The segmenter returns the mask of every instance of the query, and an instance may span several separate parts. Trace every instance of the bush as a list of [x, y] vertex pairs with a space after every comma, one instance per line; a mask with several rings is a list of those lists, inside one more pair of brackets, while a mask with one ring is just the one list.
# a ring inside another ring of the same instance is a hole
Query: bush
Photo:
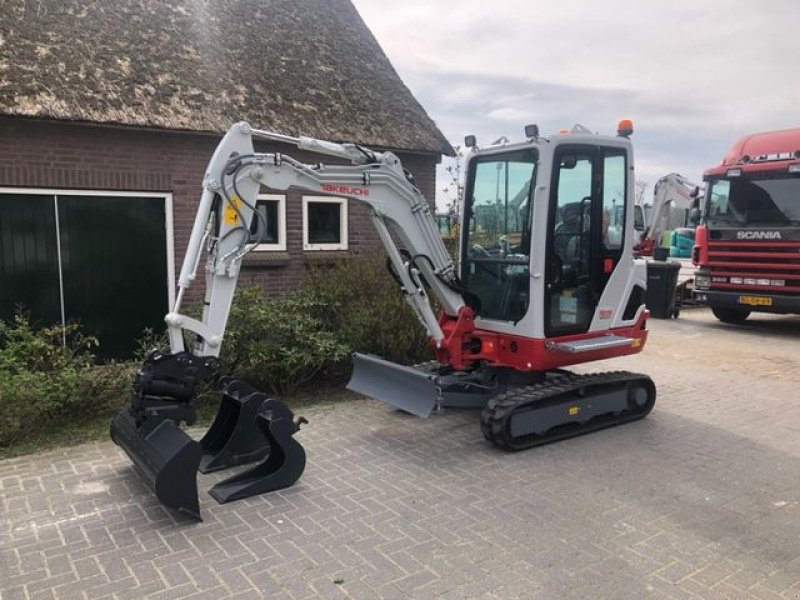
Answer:
[[328, 268], [317, 268], [309, 271], [306, 286], [324, 300], [331, 311], [325, 316], [332, 330], [339, 332], [343, 340], [353, 351], [378, 355], [385, 359], [404, 364], [411, 364], [431, 358], [426, 331], [405, 299], [397, 284], [387, 271], [385, 253], [374, 256], [353, 258]]
[[[98, 345], [96, 338], [83, 336], [75, 323], [62, 328], [59, 324], [36, 330], [32, 326], [26, 313], [18, 310], [11, 323], [0, 321], [0, 371], [13, 374], [25, 371], [37, 371], [52, 375], [66, 368], [85, 368], [92, 364], [93, 358], [90, 349]], [[64, 340], [67, 345], [61, 345]]]
[[271, 390], [275, 394], [292, 393], [318, 376], [324, 377], [329, 371], [349, 357], [351, 349], [341, 338], [326, 317], [330, 308], [326, 301], [312, 290], [304, 289], [277, 300], [266, 300], [257, 286], [241, 289], [234, 299], [221, 357], [223, 372], [246, 380], [258, 388]]
[[[234, 298], [221, 356], [222, 374], [243, 378], [256, 387], [277, 394], [291, 394], [306, 386], [337, 382], [351, 371], [351, 352], [372, 353], [395, 362], [410, 364], [431, 358], [426, 333], [385, 268], [385, 257], [379, 256], [353, 258], [333, 266], [311, 270], [302, 289], [278, 300], [266, 300], [258, 286], [242, 288]], [[76, 325], [36, 328], [22, 311], [9, 323], [0, 322], [0, 447], [14, 444], [37, 432], [41, 439], [65, 426], [98, 421], [98, 416], [106, 416], [128, 404], [131, 398], [133, 380], [144, 356], [151, 350], [169, 351], [166, 335], [162, 332], [145, 331], [139, 343], [138, 361], [97, 366], [92, 351], [98, 344], [95, 338], [84, 336]], [[197, 407], [219, 399], [207, 386], [202, 388]], [[187, 312], [199, 315], [200, 307], [187, 307]]]
[[91, 349], [97, 346], [97, 339], [82, 335], [77, 325], [68, 325], [65, 329], [58, 325], [36, 329], [21, 310], [10, 323], [0, 321], [0, 446], [7, 446], [33, 432], [57, 426], [62, 420], [92, 417], [102, 410], [116, 408], [128, 402], [134, 369], [129, 365], [95, 366]]

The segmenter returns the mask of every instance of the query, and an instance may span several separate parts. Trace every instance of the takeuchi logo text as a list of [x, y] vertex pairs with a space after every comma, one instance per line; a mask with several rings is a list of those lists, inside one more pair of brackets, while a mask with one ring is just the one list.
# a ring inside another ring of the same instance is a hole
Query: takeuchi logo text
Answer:
[[740, 240], [781, 240], [782, 238], [780, 231], [738, 231], [736, 237]]
[[348, 196], [358, 196], [362, 197], [369, 196], [369, 188], [358, 188], [345, 185], [329, 184], [322, 184], [321, 189], [326, 192]]

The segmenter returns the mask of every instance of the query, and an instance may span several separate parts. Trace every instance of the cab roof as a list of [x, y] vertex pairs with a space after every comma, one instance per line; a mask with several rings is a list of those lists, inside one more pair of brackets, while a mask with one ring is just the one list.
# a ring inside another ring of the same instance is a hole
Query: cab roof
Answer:
[[728, 151], [719, 166], [704, 171], [704, 177], [724, 175], [729, 167], [734, 166], [748, 172], [783, 170], [787, 168], [787, 162], [800, 162], [800, 128], [757, 133], [742, 137]]

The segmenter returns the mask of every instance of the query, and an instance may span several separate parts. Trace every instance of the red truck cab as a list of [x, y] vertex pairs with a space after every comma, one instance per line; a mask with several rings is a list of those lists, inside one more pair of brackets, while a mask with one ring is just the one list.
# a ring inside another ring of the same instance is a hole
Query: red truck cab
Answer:
[[706, 192], [692, 255], [693, 262], [696, 266], [694, 295], [696, 300], [711, 307], [717, 318], [724, 322], [741, 323], [753, 311], [800, 314], [800, 128], [749, 135], [737, 141], [727, 153], [721, 164], [705, 171]]

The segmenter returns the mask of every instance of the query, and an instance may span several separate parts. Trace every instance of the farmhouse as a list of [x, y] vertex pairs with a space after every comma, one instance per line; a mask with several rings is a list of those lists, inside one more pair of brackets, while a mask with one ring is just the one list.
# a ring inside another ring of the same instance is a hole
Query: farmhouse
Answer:
[[[183, 0], [38, 0], [13, 0], [0, 4], [0, 317], [9, 318], [17, 305], [24, 305], [36, 320], [48, 323], [77, 320], [102, 339], [101, 356], [125, 356], [144, 327], [160, 328], [174, 294], [175, 280], [192, 225], [205, 167], [218, 140], [231, 124], [244, 119], [260, 129], [361, 144], [398, 153], [427, 198], [433, 199], [435, 168], [442, 154], [452, 154], [452, 148], [399, 77], [349, 0], [226, 0], [218, 2]], [[256, 233], [260, 243], [247, 257], [241, 280], [258, 282], [267, 294], [277, 295], [297, 286], [307, 265], [373, 250], [379, 245], [362, 205], [331, 198], [264, 189], [258, 205], [268, 225]], [[287, 152], [310, 163], [320, 159], [280, 145], [263, 145], [258, 150]]]

